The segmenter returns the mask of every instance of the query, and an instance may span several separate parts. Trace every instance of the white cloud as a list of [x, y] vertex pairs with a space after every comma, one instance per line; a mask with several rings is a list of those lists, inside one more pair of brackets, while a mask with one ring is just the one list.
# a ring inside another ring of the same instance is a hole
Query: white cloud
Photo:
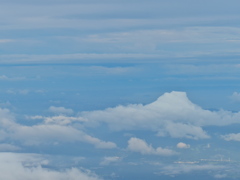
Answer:
[[77, 117], [61, 115], [55, 116], [45, 116], [47, 117], [38, 115], [36, 116], [26, 116], [26, 118], [34, 120], [44, 120], [45, 125], [46, 124], [50, 124], [65, 125], [69, 125], [75, 122], [79, 122], [78, 123], [86, 121], [86, 119], [84, 119], [81, 117]]
[[236, 92], [234, 92], [231, 96], [230, 98], [234, 101], [236, 102], [240, 102], [240, 93]]
[[23, 95], [27, 95], [30, 91], [27, 89], [22, 89], [24, 90], [19, 90], [19, 93]]
[[121, 158], [117, 156], [113, 156], [111, 157], [104, 157], [103, 161], [99, 164], [102, 165], [108, 165], [112, 163], [115, 163], [121, 161]]
[[15, 126], [10, 128], [10, 129], [14, 132], [6, 134], [9, 135], [7, 136], [15, 140], [21, 141], [23, 144], [28, 145], [51, 144], [53, 144], [57, 142], [83, 142], [88, 143], [93, 145], [97, 148], [104, 148], [108, 149], [115, 148], [117, 144], [110, 142], [106, 142], [99, 139], [91, 136], [75, 128], [70, 126], [54, 125], [41, 124], [41, 125], [28, 126], [16, 125]]
[[[23, 77], [9, 77], [5, 75], [1, 75], [0, 78], [0, 80], [13, 81], [25, 80], [27, 78]], [[0, 43], [1, 43], [1, 42], [0, 41]]]
[[240, 133], [234, 134], [236, 133], [232, 133], [230, 134], [229, 134], [221, 136], [224, 140], [229, 141], [240, 141]]
[[[44, 123], [31, 126], [27, 126], [16, 123], [14, 117], [8, 109], [0, 109], [0, 118], [1, 116], [0, 123], [1, 126], [0, 131], [0, 140], [8, 139], [15, 140], [22, 142], [22, 144], [27, 145], [53, 144], [57, 142], [83, 142], [88, 143], [93, 145], [97, 148], [104, 148], [108, 149], [116, 147], [116, 144], [112, 142], [106, 142], [99, 139], [91, 136], [78, 129], [73, 126], [67, 124], [61, 123]], [[38, 116], [35, 118], [39, 118], [42, 116]]]
[[206, 164], [202, 165], [194, 164], [179, 164], [177, 165], [170, 165], [163, 167], [161, 172], [159, 173], [162, 174], [171, 176], [175, 176], [176, 175], [190, 173], [194, 171], [210, 171], [220, 170], [225, 168], [225, 166], [219, 165]]
[[57, 124], [64, 125], [71, 124], [73, 122], [82, 122], [86, 121], [86, 120], [80, 117], [73, 117], [58, 115], [60, 116], [44, 117], [45, 123], [50, 124]]
[[214, 175], [214, 178], [221, 179], [222, 178], [226, 178], [227, 176], [227, 174], [218, 174]]
[[61, 114], [59, 115], [66, 114], [73, 114], [74, 111], [72, 109], [68, 109], [64, 107], [60, 107], [50, 106], [49, 109], [49, 111], [55, 114]]
[[26, 89], [14, 90], [15, 89], [10, 89], [6, 91], [6, 93], [11, 94], [15, 94], [26, 95], [30, 93], [30, 90]]
[[[39, 155], [33, 154], [27, 154], [5, 153], [0, 153], [0, 179], [13, 180], [17, 180], [15, 179], [22, 180], [30, 179], [43, 180], [60, 180], [58, 179], [65, 180], [75, 180], [79, 179], [84, 180], [98, 180], [102, 179], [100, 178], [95, 174], [88, 170], [83, 170], [75, 168], [67, 169], [63, 171], [53, 170], [41, 167], [44, 165], [48, 164], [48, 161], [43, 157]], [[13, 172], [14, 169], [14, 174]]]
[[129, 150], [134, 152], [138, 152], [144, 155], [156, 155], [167, 156], [176, 155], [177, 153], [172, 150], [168, 149], [164, 149], [160, 147], [159, 147], [155, 149], [150, 145], [147, 144], [144, 140], [137, 138], [131, 138], [128, 142], [128, 148]]
[[221, 111], [215, 111], [205, 110], [190, 101], [187, 96], [185, 92], [174, 92], [166, 93], [159, 97], [156, 101], [146, 105], [138, 104], [133, 104], [125, 106], [118, 106], [114, 108], [108, 108], [104, 110], [93, 111], [85, 112], [81, 112], [79, 115], [85, 119], [87, 119], [86, 125], [92, 126], [102, 122], [107, 123], [111, 130], [121, 131], [119, 130], [131, 130], [138, 129], [149, 130], [158, 132], [158, 135], [163, 136], [170, 135], [171, 137], [180, 138], [202, 139], [209, 138], [209, 136], [202, 128], [209, 125], [222, 126], [231, 124], [235, 123], [239, 123], [240, 113], [233, 113], [229, 111], [219, 110]]
[[192, 139], [204, 139], [209, 138], [209, 137], [205, 131], [200, 127], [186, 124], [178, 123], [168, 123], [165, 128], [164, 130], [172, 137], [177, 138], [183, 138], [181, 137]]
[[177, 144], [177, 148], [183, 149], [190, 148], [190, 145], [188, 144], [182, 143], [184, 142], [180, 142]]

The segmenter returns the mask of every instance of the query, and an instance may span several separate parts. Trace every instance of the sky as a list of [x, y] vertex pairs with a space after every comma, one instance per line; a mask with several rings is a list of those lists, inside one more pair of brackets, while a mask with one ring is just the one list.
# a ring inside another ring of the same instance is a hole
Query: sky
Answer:
[[100, 1], [94, 0], [20, 0], [0, 0], [0, 178], [8, 180], [31, 180], [130, 180], [134, 179], [149, 180], [160, 180], [221, 179], [226, 180], [239, 179], [240, 159], [239, 155], [240, 135], [240, 52], [239, 0], [212, 0], [208, 1], [178, 0], [165, 1], [161, 0], [104, 0]]

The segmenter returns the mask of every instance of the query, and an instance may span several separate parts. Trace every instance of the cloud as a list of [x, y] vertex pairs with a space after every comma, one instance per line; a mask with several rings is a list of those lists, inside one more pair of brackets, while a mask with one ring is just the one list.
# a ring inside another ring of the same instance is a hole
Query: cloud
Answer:
[[[200, 127], [186, 124], [178, 123], [167, 123], [167, 124], [164, 130], [162, 130], [164, 133], [164, 131], [170, 135], [171, 137], [178, 138], [183, 138], [181, 137], [192, 139], [204, 139], [209, 138], [209, 137], [205, 131]], [[160, 132], [160, 137], [161, 135], [161, 133], [163, 132]]]
[[184, 142], [180, 142], [177, 144], [177, 148], [183, 149], [190, 148], [190, 145], [188, 144], [182, 143]]
[[11, 81], [17, 81], [24, 80], [27, 78], [23, 77], [9, 77], [5, 75], [1, 75], [0, 78], [0, 80]]
[[[93, 53], [73, 53], [71, 54], [61, 54], [39, 55], [20, 54], [12, 55], [0, 55], [0, 63], [5, 64], [16, 64], [14, 63], [20, 64], [39, 64], [58, 63], [56, 64], [66, 63], [66, 61], [73, 63], [86, 63], [93, 62], [98, 63], [100, 59], [102, 63], [109, 62], [114, 63], [118, 63], [121, 58], [121, 62], [125, 62], [129, 63], [131, 62], [138, 63], [142, 63], [144, 59], [153, 60], [158, 59], [163, 56], [158, 54], [154, 54], [132, 53], [103, 53], [99, 54]], [[117, 69], [118, 71], [122, 69]]]
[[115, 163], [121, 161], [121, 158], [117, 156], [113, 156], [111, 157], [104, 157], [103, 161], [99, 164], [102, 165], [108, 165], [112, 163]]
[[16, 151], [21, 150], [21, 148], [11, 144], [0, 144], [0, 151], [3, 152], [10, 152], [8, 151], [12, 152], [10, 151]]
[[166, 93], [161, 96], [155, 101], [149, 104], [144, 105], [140, 104], [132, 104], [125, 106], [120, 105], [116, 107], [112, 108], [108, 108], [104, 110], [91, 111], [83, 112], [79, 113], [79, 116], [84, 118], [84, 119], [88, 120], [85, 124], [88, 126], [93, 126], [100, 123], [104, 123], [108, 124], [109, 128], [115, 131], [140, 129], [141, 130], [149, 130], [158, 132], [158, 136], [170, 136], [176, 138], [205, 139], [211, 137], [203, 129], [203, 127], [208, 126], [223, 126], [232, 124], [239, 123], [240, 113], [238, 112], [234, 113], [229, 111], [222, 110], [218, 111], [212, 111], [203, 109], [199, 106], [191, 102], [188, 98], [185, 92], [176, 92], [174, 91], [170, 93]]
[[232, 100], [236, 102], [240, 102], [240, 93], [236, 92], [234, 92], [230, 97]]
[[26, 116], [26, 118], [34, 120], [44, 120], [45, 125], [46, 124], [50, 124], [65, 125], [69, 125], [73, 123], [82, 122], [86, 121], [86, 119], [84, 119], [81, 117], [67, 116], [63, 115], [53, 116], [42, 116], [36, 115], [38, 116]]
[[221, 179], [222, 178], [226, 178], [227, 176], [227, 174], [218, 174], [214, 175], [214, 178]]
[[117, 147], [116, 146], [116, 144], [111, 142], [106, 142], [99, 139], [91, 136], [75, 128], [70, 126], [56, 125], [41, 124], [39, 125], [30, 126], [14, 125], [16, 126], [10, 128], [12, 132], [7, 134], [11, 139], [17, 140], [21, 142], [25, 145], [32, 145], [49, 144], [53, 144], [57, 142], [72, 142], [70, 143], [79, 142], [83, 142], [88, 143], [93, 145], [97, 148], [109, 149]]
[[[15, 140], [19, 141], [24, 145], [32, 145], [49, 144], [53, 144], [57, 142], [69, 142], [73, 143], [78, 142], [83, 142], [88, 143], [93, 145], [97, 148], [104, 148], [108, 149], [115, 148], [116, 144], [112, 142], [106, 142], [99, 139], [91, 136], [69, 124], [64, 123], [60, 122], [56, 123], [45, 122], [38, 124], [30, 126], [23, 125], [16, 123], [14, 117], [8, 109], [0, 109], [0, 127], [1, 125], [0, 132], [0, 140]], [[39, 118], [42, 116], [38, 116], [35, 118]]]
[[48, 110], [53, 113], [56, 114], [62, 114], [60, 115], [65, 114], [73, 114], [73, 110], [72, 109], [68, 109], [64, 107], [60, 107], [50, 106]]
[[240, 141], [240, 133], [235, 134], [233, 133], [229, 134], [220, 136], [225, 140], [228, 141]]
[[16, 90], [12, 89], [8, 89], [6, 92], [6, 93], [11, 94], [16, 94], [14, 95], [18, 94], [22, 95], [26, 95], [30, 93], [30, 90], [26, 89], [20, 89], [18, 90], [14, 89]]
[[[127, 75], [125, 74], [129, 75], [131, 73], [135, 72], [135, 73], [140, 71], [140, 69], [138, 69], [135, 67], [112, 67], [96, 66], [92, 66], [86, 69], [86, 67], [84, 67], [82, 71], [87, 71], [89, 75], [89, 71], [94, 73], [100, 75]], [[85, 72], [83, 73], [87, 74]]]
[[225, 166], [219, 165], [203, 164], [205, 165], [191, 164], [179, 164], [177, 165], [170, 165], [163, 167], [162, 168], [160, 174], [162, 174], [172, 176], [183, 174], [190, 173], [194, 171], [207, 171], [207, 172], [211, 170], [212, 171], [217, 171], [225, 168]]
[[[95, 174], [88, 170], [82, 170], [77, 168], [73, 168], [62, 170], [54, 170], [42, 167], [48, 164], [48, 161], [42, 156], [35, 154], [27, 154], [5, 153], [0, 153], [0, 179], [15, 180], [15, 179], [22, 180], [30, 179], [43, 180], [60, 180], [58, 179], [67, 180], [74, 180], [78, 179], [85, 180], [98, 180], [102, 179]], [[13, 170], [14, 168], [14, 172], [13, 174]]]
[[137, 138], [131, 138], [128, 142], [128, 148], [129, 150], [134, 152], [138, 152], [144, 155], [156, 155], [167, 156], [176, 155], [177, 153], [169, 149], [164, 149], [160, 147], [159, 147], [155, 149], [150, 145], [147, 144], [144, 140]]

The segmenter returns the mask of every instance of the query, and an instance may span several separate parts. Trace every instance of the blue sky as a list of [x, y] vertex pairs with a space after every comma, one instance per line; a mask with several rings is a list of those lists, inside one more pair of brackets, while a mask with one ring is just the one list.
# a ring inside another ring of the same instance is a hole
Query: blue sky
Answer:
[[0, 178], [10, 180], [16, 179], [88, 180], [175, 179], [179, 180], [196, 179], [238, 179], [240, 175], [238, 171], [240, 164], [239, 152], [240, 134], [240, 85], [240, 51], [239, 2], [234, 0], [226, 1], [222, 0], [200, 1], [126, 0], [119, 1], [111, 0], [94, 1], [58, 0], [29, 1], [1, 0], [0, 5], [0, 164]]

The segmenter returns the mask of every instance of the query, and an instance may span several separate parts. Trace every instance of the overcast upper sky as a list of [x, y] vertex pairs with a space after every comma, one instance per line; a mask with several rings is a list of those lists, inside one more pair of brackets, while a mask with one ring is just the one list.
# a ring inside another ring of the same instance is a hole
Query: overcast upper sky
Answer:
[[79, 0], [7, 0], [0, 0], [0, 179], [11, 180], [19, 179], [54, 180], [125, 180], [140, 179], [144, 180], [171, 179], [182, 180], [199, 179], [239, 179], [240, 156], [239, 158], [240, 130], [240, 22], [239, 0], [213, 0], [207, 1], [173, 0], [169, 1], [159, 0], [104, 0], [100, 1], [92, 0], [85, 1]]

